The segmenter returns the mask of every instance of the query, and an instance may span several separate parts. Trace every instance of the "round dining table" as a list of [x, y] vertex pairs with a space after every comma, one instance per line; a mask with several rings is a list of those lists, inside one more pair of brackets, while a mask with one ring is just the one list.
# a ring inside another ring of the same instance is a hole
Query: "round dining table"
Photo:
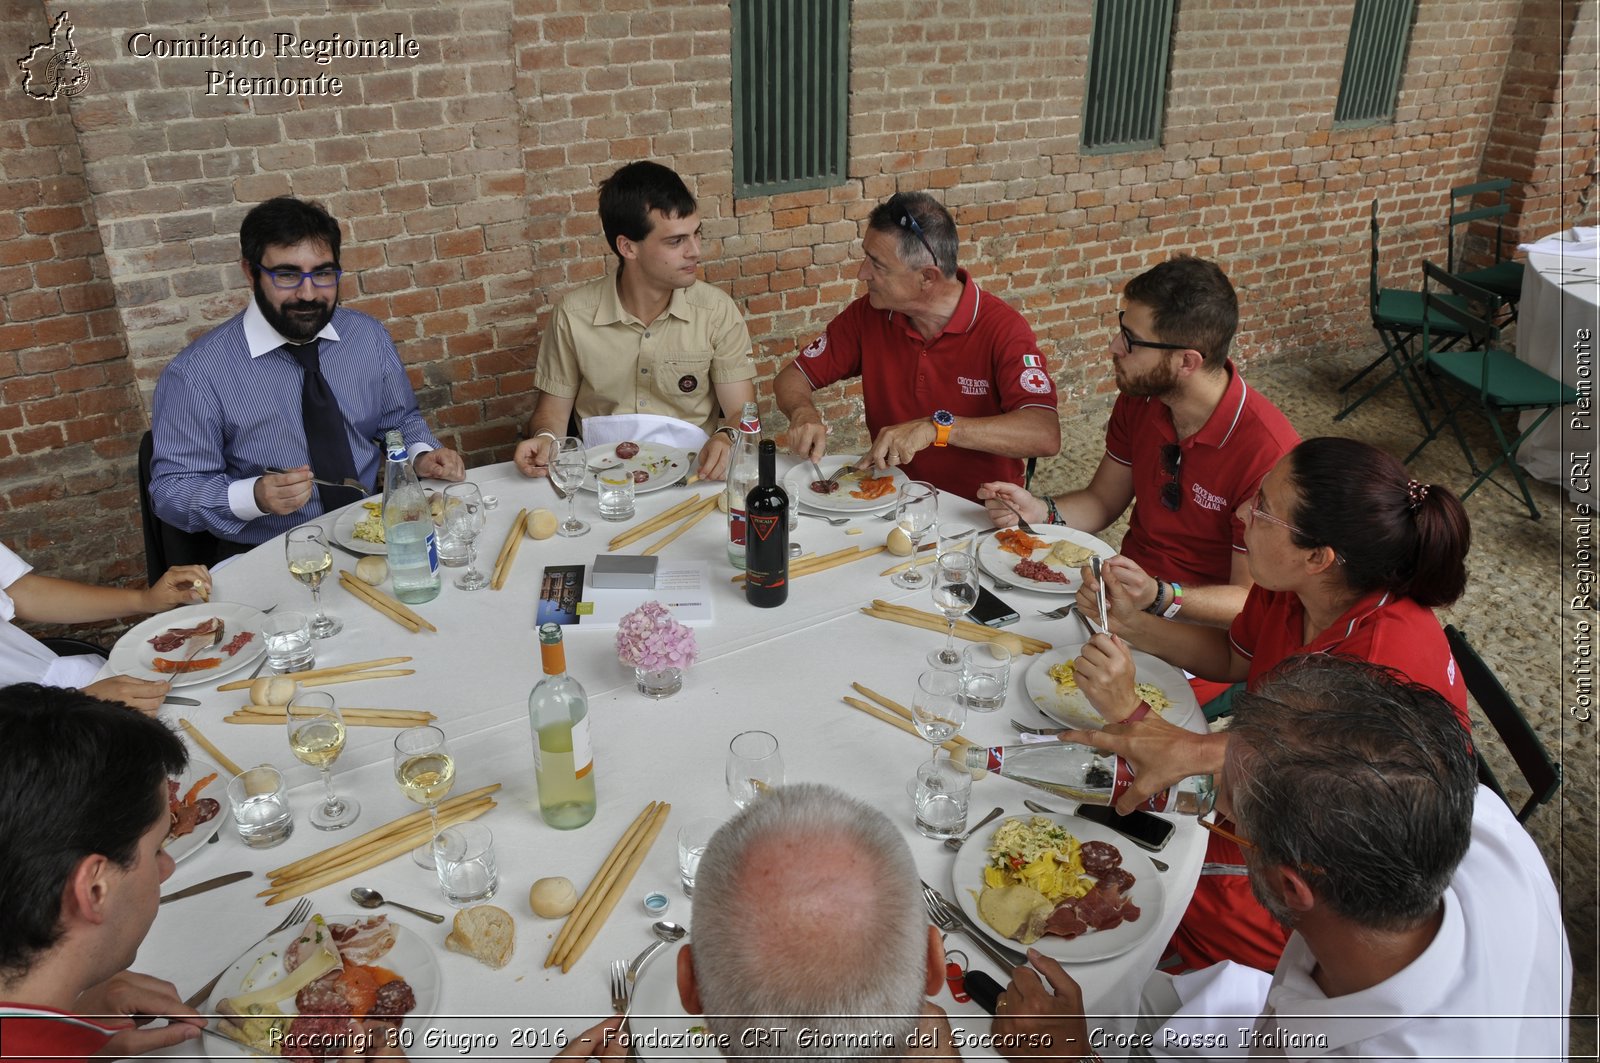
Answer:
[[[1542, 240], [1528, 255], [1518, 312], [1515, 350], [1519, 359], [1589, 396], [1591, 402], [1586, 410], [1571, 406], [1556, 410], [1523, 444], [1518, 453], [1519, 464], [1537, 479], [1563, 487], [1573, 503], [1596, 502], [1592, 464], [1597, 451], [1594, 407], [1595, 349], [1600, 340], [1600, 245], [1592, 238], [1586, 241], [1572, 240], [1566, 248], [1559, 239]], [[1523, 413], [1520, 426], [1525, 429], [1538, 414]]]
[[[664, 548], [662, 561], [704, 561], [709, 567], [712, 617], [696, 628], [698, 655], [678, 693], [658, 702], [640, 695], [631, 669], [619, 665], [612, 632], [565, 628], [567, 669], [587, 690], [599, 811], [577, 830], [553, 830], [539, 816], [526, 698], [541, 673], [535, 614], [544, 566], [594, 563], [613, 536], [695, 494], [708, 498], [724, 485], [703, 483], [639, 495], [633, 523], [603, 523], [592, 492], [580, 492], [576, 508], [593, 529], [581, 537], [524, 541], [502, 590], [460, 591], [452, 583], [460, 568], [443, 568], [439, 597], [413, 608], [439, 629], [412, 634], [328, 578], [323, 605], [344, 624], [341, 632], [316, 644], [317, 667], [404, 655], [415, 675], [328, 686], [341, 704], [434, 712], [456, 760], [455, 794], [499, 782], [498, 805], [479, 820], [493, 832], [500, 884], [494, 902], [515, 917], [515, 948], [510, 964], [498, 970], [444, 947], [450, 921], [439, 927], [391, 907], [389, 918], [420, 938], [436, 956], [442, 979], [436, 1008], [408, 1019], [413, 1057], [447, 1054], [549, 1056], [558, 1042], [610, 1013], [609, 963], [634, 956], [652, 939], [642, 899], [653, 890], [667, 894], [671, 918], [692, 928], [691, 904], [678, 884], [677, 828], [700, 816], [730, 817], [737, 811], [724, 784], [724, 758], [734, 734], [760, 728], [778, 737], [788, 782], [826, 782], [879, 808], [903, 831], [923, 879], [953, 901], [968, 884], [952, 882], [953, 852], [916, 832], [906, 786], [930, 745], [842, 702], [855, 681], [909, 706], [927, 653], [942, 646], [944, 634], [868, 617], [860, 611], [875, 597], [932, 611], [929, 592], [898, 589], [881, 572], [900, 559], [884, 553], [791, 581], [787, 604], [767, 610], [747, 605], [726, 555], [726, 520], [716, 512]], [[178, 865], [165, 893], [238, 869], [255, 872], [249, 879], [162, 906], [133, 968], [172, 981], [186, 996], [235, 959], [288, 911], [259, 899], [267, 872], [417, 810], [396, 785], [391, 761], [395, 730], [353, 725], [333, 772], [334, 788], [362, 803], [359, 822], [337, 833], [315, 830], [306, 818], [323, 793], [318, 773], [292, 759], [283, 727], [235, 725], [222, 718], [249, 700], [245, 691], [223, 693], [209, 680], [173, 692], [201, 700], [200, 707], [165, 707], [163, 718], [188, 720], [240, 767], [271, 763], [287, 775], [296, 824], [289, 840], [268, 850], [246, 848], [231, 821]], [[1144, 984], [1187, 905], [1201, 871], [1206, 835], [1193, 820], [1175, 816], [1176, 830], [1160, 856], [1166, 867], [1138, 898], [1148, 929], [1135, 946], [1110, 958], [1068, 965], [1082, 987], [1091, 1025], [1130, 1030]], [[562, 922], [534, 916], [527, 895], [535, 879], [564, 875], [582, 892], [633, 819], [652, 801], [671, 802], [671, 813], [616, 909], [569, 973], [543, 966]], [[216, 568], [212, 601], [310, 612], [310, 592], [290, 577], [280, 536]], [[316, 911], [330, 918], [358, 913], [348, 894], [354, 885], [377, 889], [390, 899], [451, 915], [435, 875], [404, 856], [311, 893]], [[480, 564], [488, 571], [520, 508], [566, 509], [547, 480], [525, 478], [507, 463], [469, 470], [469, 478], [497, 500], [480, 540]], [[1023, 689], [1030, 657], [1017, 658], [1003, 709], [969, 716], [962, 735], [980, 746], [1016, 743], [1011, 718], [1048, 726]], [[1009, 629], [1065, 649], [1087, 637], [1078, 619], [1041, 616], [1071, 598], [1013, 588], [1000, 592], [1022, 617]], [[803, 516], [790, 537], [815, 554], [882, 544], [893, 525], [874, 513], [837, 526]], [[969, 823], [997, 806], [1019, 816], [1028, 797], [1069, 813], [1074, 803], [990, 774], [974, 782]], [[629, 1022], [636, 1038], [658, 1024], [682, 1030], [668, 956], [648, 968], [637, 992], [663, 1015], [635, 1013]], [[987, 1057], [988, 1015], [942, 990], [936, 999], [967, 1040], [966, 1054]], [[939, 499], [942, 526], [990, 527], [982, 506], [947, 494]], [[1009, 976], [972, 943], [952, 932], [946, 944], [1004, 984]], [[238, 1056], [234, 1046], [209, 1038], [169, 1053]], [[657, 532], [619, 551], [636, 555], [664, 534]], [[353, 571], [356, 559], [335, 549], [335, 568]], [[643, 1051], [645, 1059], [705, 1054]], [[984, 845], [992, 825], [968, 844]], [[209, 793], [225, 802], [221, 780]], [[338, 513], [319, 520], [330, 532]]]

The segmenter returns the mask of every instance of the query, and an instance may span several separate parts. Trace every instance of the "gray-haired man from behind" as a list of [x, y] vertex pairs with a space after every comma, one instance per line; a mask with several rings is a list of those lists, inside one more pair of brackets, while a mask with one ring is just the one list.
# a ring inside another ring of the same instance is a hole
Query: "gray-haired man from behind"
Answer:
[[[945, 957], [940, 933], [929, 924], [920, 902], [917, 868], [905, 839], [885, 815], [836, 789], [812, 783], [776, 788], [722, 826], [713, 837], [696, 871], [691, 942], [678, 952], [677, 982], [684, 1010], [704, 1016], [705, 1042], [729, 1058], [869, 1058], [891, 1060], [922, 1056], [956, 1057], [944, 1011], [926, 999], [944, 986]], [[557, 1058], [619, 1058], [627, 1052], [613, 1017], [585, 1032]], [[631, 1036], [641, 1038], [648, 1031], [633, 1021]]]

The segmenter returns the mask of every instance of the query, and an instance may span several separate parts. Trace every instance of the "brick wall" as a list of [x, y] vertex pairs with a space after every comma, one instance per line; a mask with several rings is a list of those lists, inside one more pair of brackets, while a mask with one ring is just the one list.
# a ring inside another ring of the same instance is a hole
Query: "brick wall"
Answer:
[[[1446, 189], [1476, 178], [1525, 126], [1544, 152], [1582, 154], [1582, 139], [1549, 147], [1551, 117], [1502, 93], [1510, 54], [1558, 0], [1431, 0], [1420, 5], [1394, 124], [1346, 131], [1330, 127], [1353, 0], [1188, 0], [1179, 6], [1162, 147], [1094, 157], [1077, 153], [1089, 34], [1088, 5], [1010, 0], [965, 5], [859, 0], [853, 4], [848, 180], [835, 189], [735, 200], [732, 193], [729, 7], [704, 0], [473, 0], [455, 5], [343, 4], [211, 0], [203, 12], [178, 0], [85, 0], [70, 9], [95, 82], [69, 105], [28, 100], [10, 80], [0, 117], [0, 180], [25, 197], [0, 254], [41, 256], [0, 267], [0, 533], [9, 543], [85, 503], [127, 513], [135, 441], [159, 369], [189, 340], [238, 310], [247, 294], [237, 268], [237, 223], [251, 204], [281, 192], [322, 199], [346, 225], [344, 301], [381, 318], [395, 336], [429, 418], [477, 462], [504, 458], [527, 411], [541, 316], [565, 291], [611, 266], [594, 212], [596, 183], [625, 160], [653, 157], [675, 166], [699, 193], [707, 234], [705, 277], [730, 291], [747, 312], [764, 381], [854, 295], [859, 230], [872, 205], [898, 189], [930, 189], [951, 206], [961, 227], [964, 265], [1031, 316], [1061, 387], [1065, 415], [1100, 417], [1113, 389], [1103, 362], [1118, 289], [1129, 275], [1180, 249], [1219, 259], [1240, 288], [1244, 313], [1237, 358], [1312, 358], [1372, 346], [1365, 308], [1367, 204], [1382, 197], [1387, 269], [1410, 272], [1423, 254], [1442, 256]], [[303, 37], [416, 38], [415, 59], [144, 58], [129, 53], [129, 35], [143, 28], [155, 39]], [[102, 578], [137, 569], [137, 536], [120, 526], [74, 531], [72, 552], [39, 557], [54, 571]], [[1593, 130], [1595, 103], [1580, 90], [1585, 62], [1591, 73], [1595, 0], [1573, 14], [1564, 80], [1567, 127]], [[206, 95], [208, 69], [246, 77], [339, 77], [342, 95], [293, 98]], [[45, 37], [48, 17], [34, 4], [5, 0], [10, 55]], [[853, 420], [858, 394], [842, 387], [821, 395], [830, 417]]]

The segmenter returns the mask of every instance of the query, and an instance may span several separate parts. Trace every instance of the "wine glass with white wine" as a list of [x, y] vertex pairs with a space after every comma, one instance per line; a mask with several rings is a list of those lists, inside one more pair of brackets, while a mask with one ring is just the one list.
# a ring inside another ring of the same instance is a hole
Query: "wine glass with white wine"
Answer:
[[314, 827], [324, 830], [340, 830], [355, 821], [360, 811], [359, 803], [352, 798], [342, 798], [336, 795], [331, 784], [331, 767], [343, 751], [346, 741], [346, 726], [332, 695], [324, 691], [300, 691], [284, 709], [290, 748], [297, 759], [320, 770], [325, 789], [325, 801], [311, 812], [310, 821]]
[[914, 722], [919, 732], [933, 747], [930, 762], [936, 760], [940, 746], [959, 734], [966, 720], [967, 708], [960, 696], [960, 673], [944, 669], [930, 669], [921, 673], [918, 679], [918, 689], [913, 701], [912, 712]]
[[394, 768], [396, 781], [409, 799], [427, 807], [432, 824], [429, 841], [413, 851], [413, 859], [420, 866], [430, 869], [435, 868], [434, 845], [439, 833], [437, 806], [453, 787], [455, 767], [443, 731], [435, 726], [421, 726], [403, 730], [394, 741]]
[[558, 526], [558, 535], [565, 537], [581, 536], [590, 530], [590, 526], [576, 517], [576, 496], [588, 472], [586, 451], [581, 438], [569, 436], [557, 440], [554, 444], [549, 466], [549, 476], [553, 486], [566, 498], [569, 504], [568, 517]]
[[285, 545], [287, 563], [292, 576], [311, 589], [316, 615], [310, 626], [312, 636], [318, 639], [330, 637], [342, 630], [342, 622], [325, 614], [320, 599], [320, 587], [324, 579], [332, 570], [333, 560], [322, 529], [319, 525], [306, 525], [289, 530]]

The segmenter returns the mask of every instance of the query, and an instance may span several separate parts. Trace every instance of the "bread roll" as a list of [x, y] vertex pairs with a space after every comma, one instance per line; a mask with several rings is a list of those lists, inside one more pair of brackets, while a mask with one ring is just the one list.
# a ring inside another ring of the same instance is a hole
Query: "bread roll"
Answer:
[[578, 894], [573, 883], [565, 877], [546, 877], [536, 881], [530, 890], [529, 903], [534, 914], [543, 918], [558, 918], [568, 915], [577, 904]]
[[526, 523], [526, 533], [529, 538], [536, 540], [544, 540], [550, 538], [556, 533], [558, 522], [556, 515], [551, 511], [543, 508], [530, 511]]

